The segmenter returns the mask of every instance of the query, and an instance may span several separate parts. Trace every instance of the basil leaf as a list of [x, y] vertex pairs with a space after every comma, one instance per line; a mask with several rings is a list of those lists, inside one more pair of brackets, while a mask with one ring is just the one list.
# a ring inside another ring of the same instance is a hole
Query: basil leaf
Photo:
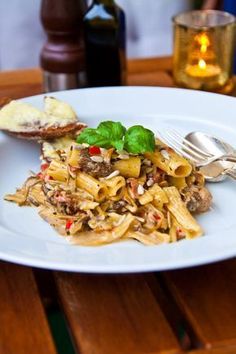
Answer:
[[126, 130], [124, 126], [119, 122], [106, 121], [99, 124], [99, 125], [96, 129], [88, 128], [84, 129], [77, 139], [77, 143], [86, 143], [90, 145], [94, 145], [106, 148], [114, 147], [118, 150], [122, 150], [124, 145], [123, 138]]
[[86, 143], [92, 146], [94, 145], [106, 148], [108, 148], [111, 146], [109, 140], [98, 133], [96, 129], [90, 128], [85, 128], [80, 134], [77, 138], [77, 143]]
[[119, 122], [107, 121], [100, 123], [97, 129], [98, 133], [107, 138], [111, 141], [115, 141], [120, 140], [122, 139], [126, 131], [125, 127]]
[[118, 151], [122, 151], [124, 147], [124, 141], [122, 140], [119, 140], [112, 142], [112, 146], [115, 147], [116, 150]]
[[153, 152], [155, 148], [155, 137], [153, 132], [139, 125], [135, 125], [128, 129], [125, 135], [124, 145], [124, 149], [131, 153], [137, 154], [142, 153], [149, 152]]
[[77, 143], [86, 143], [92, 145], [108, 148], [114, 147], [116, 150], [120, 151], [124, 149], [131, 153], [137, 154], [141, 153], [150, 152], [154, 151], [155, 145], [155, 139], [154, 135], [150, 130], [143, 127], [139, 125], [134, 126], [130, 128], [126, 131], [125, 127], [119, 122], [106, 121], [99, 124], [99, 125], [96, 129], [90, 128], [84, 129], [77, 139]]

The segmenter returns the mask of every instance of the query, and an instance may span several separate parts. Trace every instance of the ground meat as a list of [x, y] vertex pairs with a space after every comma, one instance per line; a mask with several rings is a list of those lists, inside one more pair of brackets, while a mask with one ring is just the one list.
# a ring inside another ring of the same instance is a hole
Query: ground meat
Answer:
[[207, 211], [211, 205], [212, 197], [211, 193], [204, 187], [200, 187], [193, 185], [194, 186], [184, 188], [181, 192], [181, 194], [182, 198], [186, 205], [186, 206], [191, 213], [201, 213]]
[[82, 149], [81, 152], [79, 163], [79, 167], [81, 171], [83, 171], [96, 178], [103, 177], [105, 177], [112, 173], [113, 170], [112, 165], [104, 162], [96, 162], [92, 161], [89, 154], [88, 149]]
[[203, 186], [204, 182], [204, 178], [202, 174], [203, 173], [201, 173], [197, 171], [196, 170], [194, 174], [195, 178], [195, 185], [200, 186], [200, 187]]
[[126, 204], [126, 202], [122, 200], [118, 201], [117, 201], [113, 203], [112, 209], [118, 213], [122, 213], [123, 209]]
[[57, 208], [59, 212], [68, 215], [75, 215], [79, 210], [79, 208], [75, 200], [71, 199], [69, 199], [65, 202], [62, 202], [57, 204]]
[[66, 193], [65, 191], [51, 191], [44, 187], [43, 190], [45, 194], [46, 198], [49, 202], [51, 204], [56, 207], [57, 211], [60, 213], [68, 215], [75, 215], [79, 210], [78, 199], [70, 193]]
[[155, 182], [153, 183], [157, 183], [159, 184], [165, 180], [165, 176], [166, 176], [165, 172], [158, 168], [157, 168], [152, 172], [147, 175], [147, 179], [151, 179]]

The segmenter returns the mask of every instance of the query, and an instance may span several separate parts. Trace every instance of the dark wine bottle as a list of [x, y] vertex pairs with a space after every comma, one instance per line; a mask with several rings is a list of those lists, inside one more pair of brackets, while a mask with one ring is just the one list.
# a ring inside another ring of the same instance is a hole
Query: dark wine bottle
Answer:
[[92, 87], [105, 86], [119, 86], [125, 84], [126, 65], [125, 42], [125, 15], [123, 10], [115, 4], [115, 0], [93, 0], [92, 4], [85, 15], [83, 23], [84, 23], [85, 53], [87, 78], [88, 86]]

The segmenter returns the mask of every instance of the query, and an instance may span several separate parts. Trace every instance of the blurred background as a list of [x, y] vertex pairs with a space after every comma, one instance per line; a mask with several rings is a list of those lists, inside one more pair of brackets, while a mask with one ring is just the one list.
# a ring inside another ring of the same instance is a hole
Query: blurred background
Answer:
[[[124, 10], [126, 15], [127, 29], [127, 54], [128, 58], [134, 58], [160, 56], [170, 55], [172, 52], [172, 27], [171, 20], [172, 16], [185, 10], [204, 7], [209, 8], [214, 8], [219, 5], [219, 1], [213, 0], [143, 0], [117, 0], [117, 2]], [[40, 22], [40, 10], [41, 0], [10, 0], [6, 1], [0, 1], [0, 12], [1, 16], [0, 27], [0, 70], [11, 70], [15, 69], [39, 66], [39, 54], [46, 37]], [[235, 4], [235, 1], [230, 2]]]

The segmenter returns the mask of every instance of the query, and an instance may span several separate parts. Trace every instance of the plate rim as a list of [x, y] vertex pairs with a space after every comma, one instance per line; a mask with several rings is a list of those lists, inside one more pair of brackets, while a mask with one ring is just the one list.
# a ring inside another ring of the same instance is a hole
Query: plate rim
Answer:
[[[78, 263], [74, 264], [70, 264], [63, 263], [57, 264], [55, 260], [47, 262], [43, 259], [37, 258], [34, 256], [28, 256], [28, 259], [25, 259], [24, 255], [19, 254], [18, 256], [13, 253], [12, 255], [1, 251], [1, 245], [0, 247], [0, 259], [4, 261], [8, 261], [19, 264], [40, 268], [54, 270], [88, 273], [95, 273], [97, 274], [102, 273], [106, 274], [123, 273], [132, 273], [143, 272], [158, 271], [179, 269], [188, 267], [192, 267], [228, 259], [236, 256], [236, 248], [225, 253], [220, 251], [210, 256], [199, 257], [192, 260], [183, 261], [183, 259], [181, 264], [179, 259], [174, 266], [171, 261], [169, 266], [164, 263], [164, 265], [148, 264], [133, 265], [135, 266], [128, 265], [129, 270], [126, 265], [113, 266], [112, 264], [100, 265], [82, 265]], [[60, 91], [41, 94], [20, 98], [19, 101], [27, 101], [33, 99], [40, 99], [47, 95], [59, 95], [67, 94], [71, 92], [85, 91], [89, 92], [94, 91], [106, 92], [107, 90], [120, 91], [141, 91], [139, 90], [151, 91], [182, 92], [204, 97], [208, 96], [215, 97], [225, 100], [229, 100], [233, 101], [236, 97], [226, 96], [215, 93], [210, 93], [201, 91], [189, 90], [179, 88], [140, 86], [112, 87], [89, 88]], [[17, 232], [13, 234], [17, 236]], [[2, 236], [0, 233], [0, 239]], [[160, 245], [155, 247], [161, 247]], [[79, 247], [77, 246], [72, 246], [73, 247]]]

